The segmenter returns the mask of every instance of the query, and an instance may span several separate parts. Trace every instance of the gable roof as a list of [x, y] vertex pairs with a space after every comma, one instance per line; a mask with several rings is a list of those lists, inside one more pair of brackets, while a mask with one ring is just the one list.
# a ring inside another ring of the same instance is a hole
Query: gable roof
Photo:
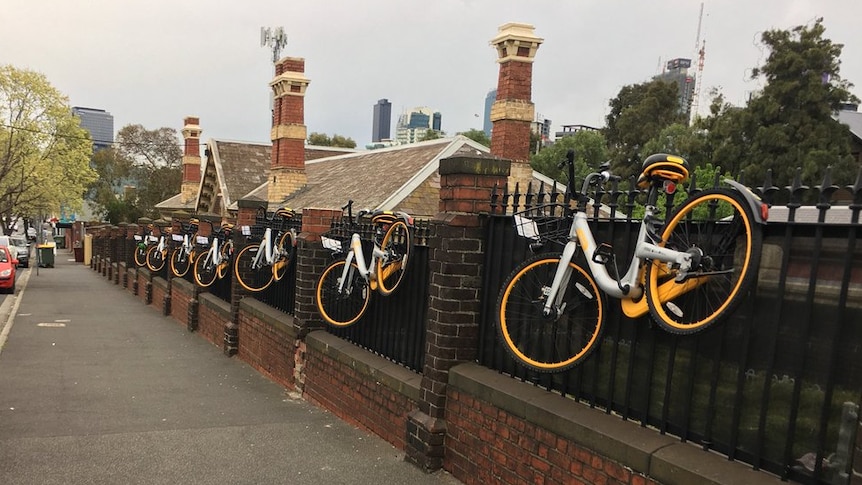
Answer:
[[858, 140], [862, 140], [862, 113], [857, 111], [845, 110], [840, 110], [836, 116], [837, 120], [848, 126], [853, 136]]

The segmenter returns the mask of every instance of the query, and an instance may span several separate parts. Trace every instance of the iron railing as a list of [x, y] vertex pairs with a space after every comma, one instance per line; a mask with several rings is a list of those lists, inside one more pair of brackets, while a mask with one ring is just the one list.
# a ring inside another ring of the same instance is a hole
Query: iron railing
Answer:
[[[797, 181], [780, 191], [768, 181], [756, 190], [769, 203], [779, 198], [789, 202], [771, 207], [770, 221], [764, 228], [763, 252], [757, 285], [738, 310], [726, 320], [694, 336], [673, 336], [654, 325], [648, 316], [633, 321], [624, 316], [615, 300], [609, 300], [605, 332], [599, 349], [580, 365], [562, 374], [538, 374], [517, 365], [499, 343], [495, 327], [497, 294], [509, 272], [531, 252], [525, 241], [514, 233], [511, 213], [530, 206], [567, 199], [552, 187], [495, 196], [488, 226], [479, 363], [606, 411], [712, 450], [794, 481], [819, 484], [846, 483], [862, 394], [862, 246], [856, 242], [860, 234], [859, 214], [862, 209], [862, 171], [855, 184], [839, 190], [828, 177], [812, 190]], [[595, 201], [591, 224], [598, 243], [609, 242], [617, 255], [631, 254], [639, 224], [623, 214], [633, 214], [642, 195], [639, 190], [621, 190], [614, 184], [591, 195]], [[820, 199], [815, 206], [802, 206], [804, 199]], [[843, 199], [843, 206], [833, 205], [835, 198]], [[629, 261], [619, 260], [620, 267], [627, 267]]]

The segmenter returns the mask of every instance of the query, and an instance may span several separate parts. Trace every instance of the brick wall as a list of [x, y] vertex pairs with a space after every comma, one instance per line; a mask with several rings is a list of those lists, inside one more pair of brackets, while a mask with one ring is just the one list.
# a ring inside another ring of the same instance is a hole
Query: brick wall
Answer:
[[293, 317], [270, 307], [251, 298], [245, 298], [240, 303], [238, 331], [239, 335], [237, 356], [265, 376], [288, 389], [294, 389], [294, 353], [296, 346], [296, 337], [293, 325]]
[[199, 318], [197, 331], [201, 336], [215, 345], [221, 348], [223, 347], [225, 334], [224, 332], [225, 326], [231, 322], [230, 315], [230, 304], [222, 300], [207, 293], [201, 293], [199, 301]]
[[182, 279], [174, 278], [171, 287], [171, 317], [181, 325], [187, 328], [188, 324], [188, 313], [191, 300], [195, 298], [196, 294], [194, 290], [194, 284]]
[[164, 306], [165, 298], [168, 293], [168, 281], [160, 277], [153, 278], [152, 287], [152, 299], [150, 306], [159, 311], [164, 311]]

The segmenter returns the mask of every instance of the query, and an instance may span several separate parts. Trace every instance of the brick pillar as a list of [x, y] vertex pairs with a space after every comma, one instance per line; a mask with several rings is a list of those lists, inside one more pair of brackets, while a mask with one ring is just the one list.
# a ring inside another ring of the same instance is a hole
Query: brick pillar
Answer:
[[[239, 342], [239, 311], [240, 301], [251, 293], [240, 285], [232, 275], [231, 280], [231, 321], [225, 325], [224, 334], [224, 354], [230, 356], [234, 355], [238, 352]], [[234, 258], [248, 243], [248, 238], [243, 233], [243, 226], [251, 227], [255, 222], [255, 218], [258, 208], [262, 206], [266, 207], [266, 202], [255, 199], [241, 199], [237, 201], [238, 207], [237, 218], [232, 236], [234, 247]], [[249, 268], [240, 268], [241, 271], [249, 272]], [[230, 270], [234, 270], [233, 265]]]
[[124, 243], [125, 250], [124, 254], [124, 258], [120, 263], [126, 265], [122, 275], [124, 288], [129, 288], [130, 285], [128, 277], [129, 268], [135, 268], [135, 273], [138, 273], [133, 259], [134, 252], [137, 246], [137, 242], [134, 238], [134, 236], [140, 233], [141, 229], [139, 225], [135, 224], [126, 224], [126, 235]]
[[307, 178], [305, 170], [305, 140], [307, 136], [307, 130], [304, 124], [304, 99], [307, 87], [310, 82], [304, 75], [305, 59], [286, 57], [277, 62], [275, 66], [275, 77], [270, 83], [274, 95], [273, 122], [271, 133], [272, 146], [268, 193], [268, 201], [274, 205], [279, 205], [291, 194], [307, 185]]
[[182, 178], [180, 200], [181, 204], [187, 204], [196, 198], [199, 189], [201, 173], [200, 139], [201, 133], [201, 129], [199, 125], [199, 117], [185, 117], [182, 132], [184, 143], [184, 150], [182, 160]]
[[408, 414], [406, 456], [408, 461], [429, 472], [442, 468], [446, 427], [445, 421], [446, 391], [449, 370], [456, 364], [476, 360], [478, 348], [481, 279], [484, 248], [484, 226], [487, 219], [479, 214], [490, 212], [490, 195], [495, 184], [505, 184], [510, 171], [510, 162], [506, 160], [468, 157], [454, 157], [440, 160], [440, 211], [431, 223], [432, 237], [428, 240], [431, 251], [429, 266], [431, 271], [425, 359], [421, 384], [419, 408]]
[[534, 35], [533, 25], [518, 23], [508, 23], [499, 27], [497, 36], [491, 40], [491, 45], [495, 47], [498, 55], [499, 73], [496, 100], [492, 106], [490, 116], [492, 124], [491, 153], [497, 157], [512, 160], [509, 192], [514, 192], [514, 185], [519, 181], [523, 187], [532, 179], [532, 170], [529, 165], [531, 124], [535, 117], [535, 109], [531, 100], [532, 80], [532, 67], [536, 51], [544, 40]]

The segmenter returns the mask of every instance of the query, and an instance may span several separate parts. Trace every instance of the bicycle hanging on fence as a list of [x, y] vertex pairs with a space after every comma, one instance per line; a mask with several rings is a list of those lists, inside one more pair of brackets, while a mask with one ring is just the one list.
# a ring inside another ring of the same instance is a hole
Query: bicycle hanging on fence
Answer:
[[195, 246], [197, 231], [199, 222], [197, 218], [191, 218], [188, 223], [182, 223], [182, 234], [172, 234], [172, 239], [177, 245], [171, 253], [170, 262], [170, 267], [174, 276], [181, 278], [185, 276], [193, 264], [196, 254], [196, 246]]
[[[295, 212], [287, 208], [281, 208], [276, 211], [271, 218], [266, 218], [266, 209], [260, 208], [256, 219], [257, 223], [251, 232], [252, 240], [260, 238], [260, 243], [244, 247], [237, 255], [234, 267], [234, 273], [241, 286], [252, 292], [259, 292], [270, 286], [273, 281], [280, 281], [287, 272], [295, 253], [296, 237], [296, 230], [288, 226], [289, 221], [295, 216]], [[262, 235], [254, 234], [262, 230]]]
[[[383, 296], [391, 295], [403, 281], [413, 248], [413, 219], [403, 212], [361, 210], [354, 219], [352, 213], [353, 200], [349, 200], [342, 210], [348, 209], [348, 233], [339, 229], [334, 229], [322, 237], [322, 243], [338, 259], [325, 268], [317, 283], [315, 303], [323, 319], [332, 326], [345, 327], [358, 321], [367, 309], [372, 291], [376, 290]], [[356, 232], [359, 228], [361, 219], [366, 215], [370, 216], [373, 235], [370, 261], [366, 262], [360, 234]]]
[[205, 287], [211, 286], [216, 279], [221, 279], [227, 274], [233, 254], [233, 243], [230, 238], [234, 224], [223, 223], [217, 232], [211, 221], [206, 221], [211, 227], [210, 237], [198, 236], [197, 243], [203, 246], [209, 246], [208, 250], [197, 257], [193, 265], [193, 274], [195, 282], [200, 286]]
[[156, 244], [150, 245], [147, 250], [145, 259], [147, 267], [153, 272], [158, 272], [163, 269], [166, 261], [169, 240], [167, 236], [170, 232], [165, 229], [170, 225], [165, 221], [154, 221], [154, 225], [159, 228], [159, 235], [156, 240]]
[[[571, 150], [563, 163], [568, 166], [568, 191], [578, 200], [573, 209], [569, 204], [544, 204], [513, 215], [519, 235], [529, 238], [536, 246], [551, 241], [564, 246], [562, 253], [539, 254], [523, 262], [509, 275], [498, 297], [497, 330], [507, 350], [520, 364], [537, 371], [561, 371], [580, 363], [599, 343], [605, 320], [605, 295], [621, 299], [623, 313], [632, 319], [649, 313], [663, 329], [678, 334], [689, 334], [702, 330], [734, 310], [754, 281], [759, 263], [762, 241], [762, 226], [768, 217], [768, 206], [743, 185], [731, 180], [724, 180], [728, 186], [699, 191], [679, 206], [661, 223], [656, 204], [661, 191], [671, 195], [688, 177], [688, 163], [680, 157], [657, 153], [644, 160], [637, 187], [647, 190], [647, 201], [631, 263], [624, 275], [617, 270], [615, 254], [610, 246], [596, 244], [585, 213], [589, 188], [619, 178], [609, 173], [607, 164], [587, 176], [580, 194], [574, 191], [574, 154]], [[586, 267], [575, 261], [580, 247]], [[609, 265], [614, 271], [615, 277], [608, 272]]]
[[133, 257], [136, 267], [142, 267], [146, 266], [146, 259], [149, 248], [158, 242], [158, 237], [153, 235], [154, 225], [150, 223], [143, 227], [142, 234], [135, 234], [134, 239], [136, 243]]

